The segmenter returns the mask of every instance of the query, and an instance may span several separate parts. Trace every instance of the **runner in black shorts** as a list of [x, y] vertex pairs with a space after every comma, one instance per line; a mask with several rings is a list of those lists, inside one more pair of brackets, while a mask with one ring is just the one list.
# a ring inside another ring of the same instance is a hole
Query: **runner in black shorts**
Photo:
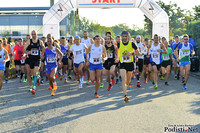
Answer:
[[129, 85], [131, 80], [131, 76], [133, 72], [134, 69], [133, 60], [134, 62], [133, 58], [134, 52], [133, 52], [135, 49], [135, 54], [138, 55], [140, 55], [137, 49], [138, 49], [134, 42], [129, 41], [129, 36], [127, 31], [123, 31], [122, 34], [122, 41], [119, 43], [118, 44], [119, 53], [120, 69], [120, 73], [122, 80], [122, 87], [124, 95], [124, 100], [126, 103], [129, 102], [129, 98], [127, 96], [127, 85]]
[[[111, 43], [111, 36], [107, 36], [106, 38], [106, 42], [105, 46], [107, 55], [107, 59], [104, 63], [103, 65], [104, 69], [103, 72], [107, 77], [107, 81], [109, 85], [107, 90], [110, 91], [112, 87], [112, 85], [114, 85], [115, 83], [114, 74], [116, 63], [115, 59], [118, 58], [118, 54], [117, 56], [115, 55], [118, 50], [117, 46], [115, 46], [115, 45]], [[110, 79], [110, 76], [111, 74], [112, 83], [111, 85]]]
[[42, 48], [44, 51], [45, 49], [43, 42], [41, 40], [37, 39], [37, 35], [36, 31], [32, 31], [31, 36], [32, 34], [32, 40], [31, 38], [28, 42], [27, 40], [27, 46], [24, 48], [28, 50], [28, 54], [30, 59], [30, 65], [31, 73], [34, 77], [33, 89], [31, 91], [33, 96], [34, 95], [35, 95], [36, 86], [38, 79], [38, 73], [40, 65], [41, 58], [40, 55], [40, 50], [41, 52], [40, 48]]
[[143, 65], [144, 69], [144, 83], [147, 83], [147, 77], [148, 75], [148, 79], [151, 80], [151, 69], [150, 56], [148, 52], [149, 47], [148, 43], [149, 45], [148, 41], [148, 38], [147, 37], [144, 41], [145, 46], [144, 49], [144, 67]]
[[63, 75], [64, 75], [65, 81], [66, 84], [67, 82], [67, 75], [68, 61], [68, 50], [70, 49], [69, 45], [68, 45], [65, 37], [62, 37], [61, 39], [61, 43], [60, 48], [61, 46], [61, 51], [63, 54], [62, 62], [59, 66], [59, 69], [62, 69], [60, 79], [61, 81], [63, 79]]
[[140, 81], [141, 75], [143, 71], [144, 59], [144, 52], [145, 46], [142, 42], [141, 44], [141, 36], [139, 35], [137, 36], [136, 37], [136, 44], [138, 48], [140, 53], [142, 53], [142, 56], [137, 56], [136, 59], [136, 77], [138, 81], [137, 82], [137, 87], [141, 87], [141, 85]]

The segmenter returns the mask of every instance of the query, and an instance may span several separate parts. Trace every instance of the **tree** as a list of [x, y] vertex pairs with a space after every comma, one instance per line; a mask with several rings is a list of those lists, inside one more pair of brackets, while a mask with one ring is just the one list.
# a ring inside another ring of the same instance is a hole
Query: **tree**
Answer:
[[200, 18], [200, 5], [196, 6], [193, 8], [194, 12], [194, 20], [199, 20]]
[[[166, 4], [162, 1], [160, 0], [156, 3], [168, 14], [169, 18], [169, 30], [170, 36], [173, 36], [177, 34], [181, 35], [186, 30], [180, 30], [183, 32], [181, 32], [176, 29], [185, 28], [186, 28], [186, 27], [185, 23], [186, 24], [191, 21], [193, 17], [191, 12], [187, 10], [184, 10], [177, 6], [177, 4], [175, 3], [170, 2], [169, 4]], [[152, 30], [152, 23], [145, 15], [145, 29], [147, 33], [151, 36]]]

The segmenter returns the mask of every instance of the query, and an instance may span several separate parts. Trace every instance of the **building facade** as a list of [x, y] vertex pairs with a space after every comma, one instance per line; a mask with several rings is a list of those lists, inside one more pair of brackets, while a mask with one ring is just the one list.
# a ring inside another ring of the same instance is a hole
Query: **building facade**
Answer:
[[[51, 8], [49, 7], [12, 7], [10, 8], [0, 8], [0, 37], [5, 36], [12, 36], [10, 37], [19, 36], [26, 36], [26, 34], [31, 34], [29, 33], [33, 30], [35, 30], [37, 31], [39, 36], [43, 36], [43, 16], [45, 13], [47, 11]], [[71, 15], [68, 15], [67, 17], [60, 22], [60, 32], [61, 36], [65, 36], [70, 33], [68, 31], [70, 25], [69, 20]]]

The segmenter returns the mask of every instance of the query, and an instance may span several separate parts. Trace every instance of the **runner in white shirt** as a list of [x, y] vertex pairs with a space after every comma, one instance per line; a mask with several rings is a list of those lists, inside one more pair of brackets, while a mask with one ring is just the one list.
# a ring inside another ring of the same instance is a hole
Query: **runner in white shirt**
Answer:
[[72, 52], [73, 52], [74, 58], [74, 62], [75, 72], [78, 77], [79, 84], [79, 88], [82, 88], [82, 85], [84, 81], [83, 80], [83, 74], [84, 60], [85, 62], [84, 55], [84, 51], [88, 49], [87, 48], [86, 44], [82, 43], [80, 43], [80, 38], [81, 37], [77, 36], [74, 38], [74, 42], [75, 44], [70, 47], [69, 54]]
[[97, 34], [94, 38], [95, 43], [91, 45], [88, 49], [87, 53], [86, 54], [86, 59], [88, 63], [88, 57], [87, 59], [89, 52], [91, 55], [91, 56], [89, 60], [90, 66], [89, 64], [90, 76], [91, 80], [93, 83], [96, 79], [95, 90], [95, 98], [97, 98], [100, 96], [96, 93], [98, 93], [98, 91], [100, 83], [100, 78], [102, 73], [103, 67], [103, 66], [102, 62], [107, 59], [107, 57], [106, 50], [104, 46], [100, 44], [101, 40], [101, 37], [98, 35]]
[[[86, 31], [84, 31], [83, 34], [83, 38], [81, 39], [81, 43], [87, 44], [85, 45], [88, 47], [92, 44], [94, 43], [93, 39], [89, 38], [89, 33]], [[87, 83], [86, 81], [87, 85], [89, 82], [89, 77], [90, 79], [89, 75], [90, 77], [89, 73], [89, 71], [88, 67], [89, 69], [89, 64], [87, 63], [85, 63], [84, 70], [84, 72], [87, 71]], [[88, 57], [89, 59], [90, 55], [90, 53]], [[85, 52], [84, 55], [85, 57]]]

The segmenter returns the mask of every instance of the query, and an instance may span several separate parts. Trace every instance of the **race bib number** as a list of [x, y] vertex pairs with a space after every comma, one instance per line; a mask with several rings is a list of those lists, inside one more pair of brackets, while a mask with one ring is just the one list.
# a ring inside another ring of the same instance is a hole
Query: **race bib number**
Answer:
[[169, 55], [164, 55], [163, 58], [165, 60], [169, 60], [169, 58], [170, 60]]
[[39, 50], [33, 50], [35, 49], [31, 50], [31, 55], [39, 55]]
[[158, 58], [158, 54], [153, 54], [153, 58]]
[[108, 58], [113, 58], [113, 53], [107, 53]]
[[100, 58], [93, 58], [93, 63], [96, 64], [100, 63]]
[[127, 62], [131, 61], [131, 57], [129, 56], [123, 56], [122, 59], [123, 62]]
[[55, 61], [55, 57], [47, 57], [47, 63], [54, 63]]
[[78, 50], [80, 51], [76, 51], [75, 53], [78, 57], [78, 55], [82, 55], [82, 50]]
[[189, 55], [189, 51], [183, 51], [183, 55], [185, 56]]
[[22, 65], [23, 64], [25, 63], [25, 59], [21, 59], [20, 61]]

